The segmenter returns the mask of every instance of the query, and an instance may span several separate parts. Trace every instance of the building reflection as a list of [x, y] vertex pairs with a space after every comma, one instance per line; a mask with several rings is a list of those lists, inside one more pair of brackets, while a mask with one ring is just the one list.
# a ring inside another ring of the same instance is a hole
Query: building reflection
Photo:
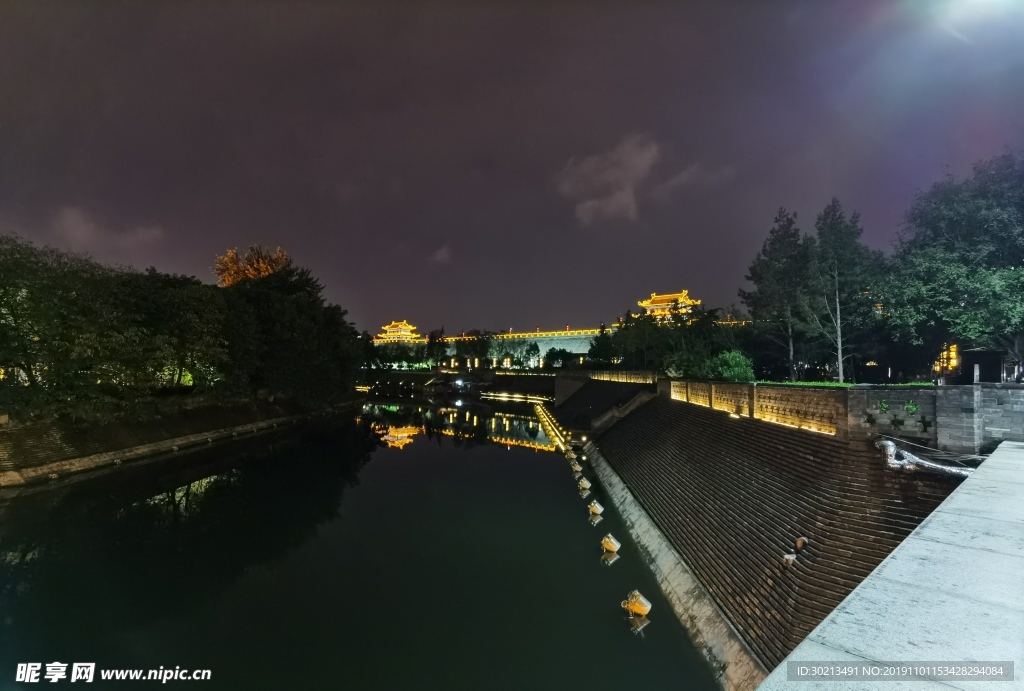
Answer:
[[377, 402], [367, 403], [362, 410], [362, 419], [368, 421], [385, 446], [403, 450], [418, 437], [433, 441], [443, 437], [451, 438], [458, 445], [497, 444], [509, 447], [518, 447], [547, 452], [557, 451], [557, 445], [546, 433], [529, 404], [510, 402], [471, 403], [462, 405], [460, 400], [459, 405], [441, 405]]

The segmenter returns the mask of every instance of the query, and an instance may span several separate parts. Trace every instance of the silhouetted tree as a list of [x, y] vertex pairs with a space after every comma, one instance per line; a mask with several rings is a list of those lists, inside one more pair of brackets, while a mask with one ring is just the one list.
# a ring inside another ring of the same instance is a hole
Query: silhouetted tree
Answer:
[[750, 266], [746, 279], [753, 284], [753, 290], [740, 290], [739, 295], [743, 303], [747, 306], [756, 325], [766, 338], [785, 348], [791, 382], [797, 379], [797, 361], [796, 342], [808, 329], [810, 289], [810, 245], [804, 240], [796, 223], [797, 215], [780, 208], [762, 248]]
[[260, 245], [250, 247], [245, 255], [239, 256], [237, 249], [230, 249], [223, 255], [219, 256], [215, 259], [214, 272], [217, 277], [219, 286], [227, 287], [247, 279], [256, 279], [264, 277], [288, 267], [292, 265], [292, 258], [279, 247], [272, 253]]

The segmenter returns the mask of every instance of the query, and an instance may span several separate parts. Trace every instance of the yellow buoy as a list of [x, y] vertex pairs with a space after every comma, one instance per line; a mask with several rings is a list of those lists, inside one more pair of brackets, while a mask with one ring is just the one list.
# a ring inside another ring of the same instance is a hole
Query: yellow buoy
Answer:
[[631, 615], [646, 616], [650, 611], [652, 606], [650, 602], [645, 598], [636, 589], [627, 595], [627, 599], [621, 602], [621, 606], [628, 611]]
[[596, 500], [594, 500], [587, 506], [591, 513], [599, 515], [604, 512], [604, 507]]
[[617, 552], [621, 546], [621, 543], [617, 540], [609, 533], [601, 540], [601, 547], [608, 552]]

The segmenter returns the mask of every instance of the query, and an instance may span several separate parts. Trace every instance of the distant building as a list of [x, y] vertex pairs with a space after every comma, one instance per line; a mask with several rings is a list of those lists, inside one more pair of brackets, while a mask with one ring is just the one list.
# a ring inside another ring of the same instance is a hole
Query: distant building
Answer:
[[419, 343], [425, 340], [422, 336], [416, 333], [417, 328], [403, 319], [402, 321], [395, 321], [382, 327], [382, 333], [376, 335], [373, 340], [377, 343]]
[[660, 319], [671, 317], [672, 311], [678, 306], [683, 313], [689, 313], [693, 307], [701, 304], [700, 300], [689, 298], [687, 289], [675, 294], [662, 294], [652, 293], [649, 299], [638, 301], [638, 305], [646, 310], [648, 314]]

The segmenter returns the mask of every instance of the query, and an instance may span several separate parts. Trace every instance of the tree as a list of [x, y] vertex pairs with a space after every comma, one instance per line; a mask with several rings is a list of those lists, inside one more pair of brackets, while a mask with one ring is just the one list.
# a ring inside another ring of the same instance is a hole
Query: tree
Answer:
[[362, 357], [359, 334], [345, 318], [346, 312], [336, 305], [327, 304], [322, 295], [322, 287], [307, 269], [290, 266], [258, 280], [244, 280], [225, 289], [228, 306], [228, 320], [235, 325], [228, 332], [228, 368], [234, 385], [254, 395], [264, 390], [269, 394], [282, 394], [303, 403], [321, 405], [344, 397], [351, 389], [357, 364]]
[[884, 259], [881, 253], [867, 248], [861, 241], [862, 230], [858, 212], [847, 217], [838, 199], [834, 197], [817, 218], [815, 225], [817, 236], [809, 245], [811, 261], [810, 298], [809, 302], [814, 330], [828, 341], [835, 355], [838, 382], [845, 381], [844, 368], [845, 360], [850, 357], [853, 338], [870, 325], [874, 315], [875, 296], [879, 291]]
[[239, 256], [237, 249], [228, 249], [225, 255], [219, 256], [215, 259], [214, 270], [220, 287], [227, 287], [248, 279], [259, 279], [286, 268], [292, 265], [291, 257], [279, 247], [272, 253], [260, 245], [251, 246], [245, 256]]
[[523, 358], [523, 367], [529, 366], [533, 363], [539, 363], [540, 357], [540, 349], [538, 343], [535, 341], [529, 341], [524, 349]]
[[428, 334], [426, 346], [424, 350], [424, 360], [428, 365], [432, 367], [440, 365], [447, 359], [447, 343], [444, 339], [444, 334], [443, 329], [439, 331], [432, 331]]
[[697, 307], [691, 311], [688, 319], [674, 319], [671, 324], [662, 327], [668, 335], [669, 343], [663, 362], [663, 369], [672, 376], [699, 379], [715, 379], [719, 376], [716, 370], [711, 369], [710, 364], [719, 353], [734, 349], [734, 339], [731, 327], [724, 327], [718, 324], [720, 310]]
[[705, 376], [709, 379], [721, 381], [744, 382], [752, 382], [756, 379], [754, 374], [752, 361], [740, 351], [734, 349], [720, 353], [709, 360], [705, 365]]
[[601, 366], [607, 366], [611, 364], [615, 356], [615, 347], [611, 335], [602, 322], [598, 334], [592, 339], [588, 353], [588, 359], [594, 363]]
[[[643, 369], [661, 369], [664, 357], [668, 350], [671, 331], [667, 324], [662, 324], [646, 311], [636, 315], [627, 312], [620, 327], [613, 336], [613, 344], [627, 362], [627, 367], [639, 367]], [[680, 319], [680, 323], [685, 323], [685, 319]]]
[[1009, 153], [974, 164], [971, 175], [961, 179], [950, 175], [917, 196], [907, 214], [905, 224], [896, 245], [893, 269], [885, 287], [884, 310], [894, 327], [918, 344], [927, 342], [936, 353], [944, 340], [956, 339], [1005, 349], [1019, 362], [1024, 362], [1024, 157]]
[[786, 350], [790, 381], [797, 380], [795, 344], [798, 338], [807, 331], [808, 306], [810, 281], [809, 243], [805, 242], [796, 224], [797, 214], [780, 207], [762, 248], [750, 266], [746, 279], [754, 285], [753, 291], [739, 290], [739, 298], [750, 310], [752, 318], [770, 340], [780, 345]]
[[546, 368], [562, 367], [566, 367], [575, 361], [579, 356], [565, 349], [559, 348], [551, 348], [545, 353], [544, 360], [544, 364]]

